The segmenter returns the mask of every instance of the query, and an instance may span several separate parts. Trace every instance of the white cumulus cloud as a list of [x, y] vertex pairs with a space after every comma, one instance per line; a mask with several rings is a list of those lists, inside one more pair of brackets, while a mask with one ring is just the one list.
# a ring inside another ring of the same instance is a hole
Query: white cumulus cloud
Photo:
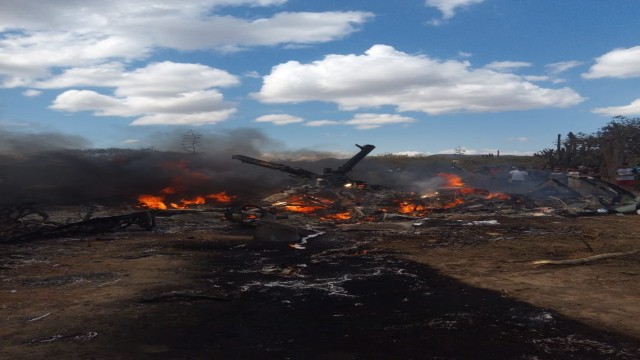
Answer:
[[344, 125], [353, 126], [357, 129], [364, 130], [372, 129], [381, 127], [385, 125], [400, 124], [408, 124], [416, 122], [417, 120], [413, 118], [396, 114], [366, 113], [360, 113], [354, 115], [350, 120], [317, 120], [305, 122], [304, 126], [317, 127], [325, 126]]
[[328, 126], [335, 125], [340, 125], [341, 123], [340, 121], [332, 120], [311, 120], [313, 121], [308, 121], [304, 124], [305, 126], [314, 127]]
[[485, 0], [426, 0], [425, 2], [426, 6], [434, 7], [441, 11], [444, 19], [449, 19], [453, 17], [457, 8], [465, 7], [470, 5], [482, 3]]
[[605, 107], [593, 109], [592, 112], [600, 115], [611, 116], [616, 116], [620, 115], [625, 116], [636, 116], [640, 115], [640, 99], [636, 99], [629, 104], [621, 106]]
[[620, 49], [616, 49], [601, 56], [596, 59], [596, 63], [585, 73], [582, 76], [587, 79], [606, 78], [625, 78], [640, 77], [640, 46], [636, 46], [630, 48]]
[[157, 113], [143, 116], [134, 120], [131, 125], [135, 126], [154, 125], [200, 125], [215, 124], [224, 121], [236, 111], [236, 109], [220, 109], [222, 110], [201, 112], [197, 113], [181, 114]]
[[556, 79], [554, 79], [548, 76], [542, 75], [524, 75], [523, 78], [528, 81], [532, 82], [551, 81], [556, 81]]
[[71, 0], [61, 1], [14, 0], [2, 2], [0, 14], [0, 86], [7, 87], [29, 86], [32, 81], [46, 79], [52, 74], [52, 70], [101, 64], [115, 60], [122, 61], [148, 58], [159, 47], [186, 51], [208, 49], [216, 49], [224, 51], [235, 50], [253, 46], [265, 46], [320, 43], [343, 38], [355, 31], [373, 16], [371, 13], [354, 11], [312, 12], [276, 12], [272, 17], [254, 17], [249, 9], [245, 18], [225, 13], [227, 7], [250, 6], [277, 6], [283, 4], [285, 0], [185, 0], [181, 1], [163, 0], [132, 1], [128, 0]]
[[441, 61], [422, 55], [412, 55], [401, 52], [388, 45], [375, 45], [361, 55], [327, 55], [324, 59], [307, 64], [291, 61], [273, 67], [271, 73], [265, 76], [260, 91], [252, 95], [263, 103], [298, 103], [308, 101], [334, 102], [343, 110], [353, 110], [364, 108], [374, 108], [386, 105], [396, 106], [399, 112], [414, 111], [435, 115], [460, 112], [494, 112], [572, 106], [584, 100], [577, 92], [567, 87], [558, 89], [540, 87], [518, 75], [484, 68], [473, 69], [468, 61], [449, 60]]
[[240, 83], [236, 77], [224, 71], [199, 64], [188, 64], [168, 62], [150, 63], [146, 67], [129, 71], [124, 70], [122, 65], [113, 63], [97, 66], [71, 69], [38, 85], [43, 88], [55, 88], [86, 87], [99, 82], [103, 88], [113, 88], [113, 94], [105, 94], [92, 90], [68, 90], [57, 96], [52, 105], [52, 109], [68, 112], [90, 111], [97, 116], [137, 117], [131, 125], [193, 125], [214, 124], [225, 120], [236, 111], [232, 104], [225, 102], [222, 95], [216, 87], [225, 87]]
[[271, 123], [275, 125], [287, 125], [295, 123], [300, 123], [305, 120], [302, 118], [286, 114], [271, 114], [269, 115], [264, 115], [259, 117], [254, 121], [258, 122]]
[[36, 97], [42, 94], [42, 91], [34, 89], [28, 89], [24, 91], [21, 93], [25, 96], [30, 97]]
[[275, 125], [286, 125], [298, 123], [303, 123], [302, 125], [310, 127], [335, 126], [337, 125], [346, 126], [352, 126], [360, 130], [366, 130], [378, 128], [385, 125], [400, 124], [408, 124], [416, 122], [416, 119], [409, 117], [396, 114], [366, 113], [360, 113], [354, 115], [351, 119], [345, 120], [317, 120], [305, 121], [303, 118], [286, 114], [272, 114], [259, 117], [254, 121], [264, 123], [271, 123]]
[[387, 114], [365, 113], [355, 114], [353, 118], [344, 122], [344, 124], [354, 126], [358, 129], [364, 130], [378, 128], [384, 125], [393, 124], [407, 124], [416, 122], [416, 120], [410, 117], [403, 116], [396, 114]]
[[485, 68], [498, 71], [509, 71], [523, 67], [529, 67], [532, 65], [531, 64], [527, 62], [509, 61], [495, 61], [486, 65]]
[[553, 75], [556, 75], [564, 72], [579, 66], [583, 64], [582, 62], [571, 60], [572, 61], [567, 61], [552, 63], [545, 65], [545, 68], [547, 72]]

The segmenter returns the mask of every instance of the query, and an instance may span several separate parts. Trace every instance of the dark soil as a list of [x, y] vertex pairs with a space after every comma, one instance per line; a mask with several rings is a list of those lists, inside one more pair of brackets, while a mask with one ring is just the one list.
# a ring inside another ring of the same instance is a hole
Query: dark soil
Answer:
[[206, 224], [180, 224], [166, 218], [153, 233], [131, 229], [117, 233], [80, 238], [53, 239], [1, 245], [0, 290], [0, 357], [8, 359], [612, 359], [639, 359], [640, 340], [630, 334], [572, 319], [551, 307], [537, 307], [510, 295], [509, 291], [491, 290], [470, 285], [446, 274], [446, 269], [430, 267], [428, 257], [410, 260], [414, 256], [438, 250], [441, 260], [461, 259], [457, 251], [480, 246], [463, 244], [417, 249], [416, 244], [427, 244], [439, 234], [388, 238], [374, 233], [330, 231], [309, 241], [304, 250], [290, 249], [287, 244], [254, 242], [247, 230], [229, 228], [213, 230]]

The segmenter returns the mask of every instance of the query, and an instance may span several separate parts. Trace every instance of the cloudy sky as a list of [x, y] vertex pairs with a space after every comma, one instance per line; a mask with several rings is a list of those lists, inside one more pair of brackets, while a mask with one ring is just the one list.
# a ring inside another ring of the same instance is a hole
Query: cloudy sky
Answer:
[[291, 149], [354, 152], [354, 143], [377, 145], [376, 153], [445, 153], [459, 147], [469, 153], [528, 154], [552, 146], [557, 133], [596, 131], [617, 115], [640, 116], [640, 40], [639, 33], [640, 5], [637, 0], [402, 0], [312, 0], [58, 0], [54, 1], [0, 0], [0, 132], [57, 132], [86, 138], [93, 147], [133, 147], [147, 145], [156, 133], [191, 130], [213, 132], [242, 128], [257, 129]]

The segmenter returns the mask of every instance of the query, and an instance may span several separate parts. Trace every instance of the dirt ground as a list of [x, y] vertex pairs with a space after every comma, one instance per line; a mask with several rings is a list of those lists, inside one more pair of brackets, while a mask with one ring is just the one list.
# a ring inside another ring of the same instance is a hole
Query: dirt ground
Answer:
[[409, 241], [401, 239], [388, 242], [383, 246], [395, 249], [407, 259], [428, 265], [449, 276], [471, 285], [501, 292], [507, 296], [541, 307], [549, 308], [569, 317], [600, 328], [640, 338], [640, 254], [596, 261], [578, 265], [534, 265], [534, 260], [562, 260], [583, 258], [606, 253], [625, 253], [640, 249], [640, 222], [638, 216], [605, 216], [568, 219], [559, 217], [500, 219], [501, 226], [495, 229], [490, 227], [464, 235], [476, 239], [472, 245], [432, 247], [442, 241], [439, 232], [433, 237], [428, 238], [426, 247], [422, 241]]
[[45, 239], [0, 246], [0, 359], [468, 359], [640, 359], [640, 253], [576, 265], [532, 265], [535, 260], [564, 260], [639, 249], [640, 217], [610, 215], [578, 218], [510, 216], [478, 217], [458, 215], [447, 219], [494, 221], [469, 225], [437, 224], [417, 228], [415, 232], [341, 231], [328, 223], [323, 235], [308, 240], [303, 249], [292, 249], [287, 244], [254, 242], [251, 229], [242, 229], [215, 218], [161, 217], [152, 232], [132, 227], [119, 232], [80, 237]]

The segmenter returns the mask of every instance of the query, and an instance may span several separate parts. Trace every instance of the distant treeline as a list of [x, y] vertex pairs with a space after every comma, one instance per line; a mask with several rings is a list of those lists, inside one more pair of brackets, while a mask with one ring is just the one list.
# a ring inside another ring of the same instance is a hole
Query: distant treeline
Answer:
[[615, 170], [625, 164], [633, 165], [640, 160], [640, 118], [630, 118], [622, 116], [616, 116], [606, 125], [593, 134], [576, 133], [570, 132], [563, 138], [559, 134], [556, 143], [556, 148], [548, 148], [535, 153], [534, 156], [544, 159], [548, 167], [572, 168], [585, 167], [598, 171], [609, 180], [615, 178]]

